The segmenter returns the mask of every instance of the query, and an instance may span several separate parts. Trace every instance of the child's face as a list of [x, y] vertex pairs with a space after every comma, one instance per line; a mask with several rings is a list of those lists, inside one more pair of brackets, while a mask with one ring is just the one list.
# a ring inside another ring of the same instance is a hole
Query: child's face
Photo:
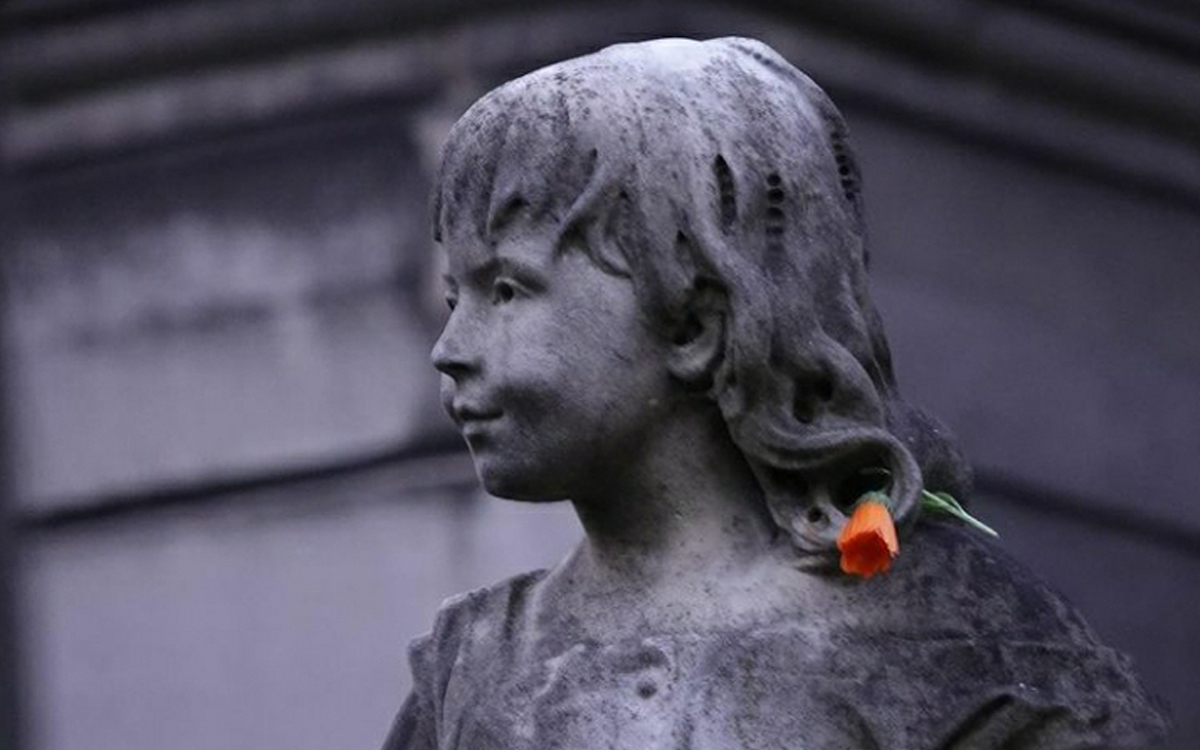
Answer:
[[453, 311], [431, 354], [434, 365], [442, 374], [441, 394], [444, 407], [460, 427], [485, 488], [498, 496], [529, 500], [578, 498], [635, 465], [641, 443], [660, 416], [669, 385], [665, 364], [666, 345], [649, 328], [641, 314], [630, 279], [607, 274], [580, 251], [553, 253], [556, 225], [545, 221], [532, 223], [521, 217], [501, 233], [493, 252], [474, 237], [447, 237], [443, 245], [448, 255], [447, 300]]

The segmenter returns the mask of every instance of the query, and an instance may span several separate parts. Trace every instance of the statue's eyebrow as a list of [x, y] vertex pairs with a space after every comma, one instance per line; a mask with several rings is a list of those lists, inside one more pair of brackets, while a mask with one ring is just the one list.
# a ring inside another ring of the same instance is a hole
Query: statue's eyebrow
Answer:
[[465, 276], [468, 282], [473, 285], [484, 286], [488, 285], [498, 276], [511, 276], [531, 288], [536, 289], [544, 288], [546, 283], [544, 273], [538, 269], [518, 260], [502, 256], [495, 256], [482, 263], [467, 270]]

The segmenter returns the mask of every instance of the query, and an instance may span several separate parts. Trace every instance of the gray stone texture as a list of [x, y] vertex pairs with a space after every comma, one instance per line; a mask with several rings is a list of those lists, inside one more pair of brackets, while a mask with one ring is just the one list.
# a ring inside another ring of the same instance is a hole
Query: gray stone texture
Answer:
[[[451, 128], [434, 190], [433, 231], [447, 257], [448, 320], [433, 350], [444, 405], [462, 431], [484, 487], [501, 497], [539, 502], [570, 498], [587, 535], [568, 558], [551, 570], [525, 575], [445, 604], [432, 631], [409, 652], [415, 682], [384, 747], [388, 750], [431, 750], [444, 747], [973, 748], [1149, 747], [1164, 741], [1169, 721], [1138, 683], [1127, 657], [1103, 645], [1071, 606], [961, 523], [920, 514], [920, 489], [968, 494], [969, 474], [948, 431], [901, 400], [880, 320], [865, 289], [868, 253], [859, 169], [841, 115], [819, 88], [771, 49], [753, 39], [724, 38], [700, 42], [676, 38], [617, 45], [522, 76], [485, 95]], [[867, 583], [847, 575], [834, 564], [852, 506], [865, 492], [860, 472], [885, 470], [889, 507], [900, 528], [901, 560]]]
[[451, 600], [440, 612], [432, 634], [417, 641], [409, 653], [416, 683], [384, 747], [391, 750], [444, 747], [509, 748], [852, 748], [1142, 748], [1161, 738], [1164, 728], [1140, 687], [1131, 681], [1127, 658], [1100, 645], [1072, 608], [972, 532], [952, 523], [924, 522], [893, 569], [867, 583], [828, 577], [805, 588], [791, 611], [775, 611], [773, 619], [709, 630], [654, 631], [601, 635], [585, 621], [554, 607], [556, 571], [530, 574]]

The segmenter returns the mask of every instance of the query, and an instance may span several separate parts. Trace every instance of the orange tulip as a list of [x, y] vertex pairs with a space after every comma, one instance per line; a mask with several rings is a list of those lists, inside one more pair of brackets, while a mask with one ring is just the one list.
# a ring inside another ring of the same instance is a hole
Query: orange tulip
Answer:
[[884, 504], [875, 500], [864, 500], [857, 505], [852, 516], [845, 525], [838, 539], [837, 545], [841, 555], [841, 569], [846, 573], [869, 577], [877, 573], [886, 571], [899, 550], [898, 540], [894, 524], [888, 509]]

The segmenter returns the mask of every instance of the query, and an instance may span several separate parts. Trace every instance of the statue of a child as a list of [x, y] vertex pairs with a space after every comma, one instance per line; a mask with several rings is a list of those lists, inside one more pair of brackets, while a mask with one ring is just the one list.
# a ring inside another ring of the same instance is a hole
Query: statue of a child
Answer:
[[[1102, 645], [1068, 605], [956, 518], [921, 512], [925, 489], [964, 497], [970, 488], [967, 467], [945, 431], [899, 398], [881, 322], [868, 297], [860, 180], [841, 115], [818, 87], [768, 47], [748, 39], [625, 44], [549, 67], [504, 85], [476, 103], [451, 131], [435, 193], [435, 235], [447, 251], [449, 320], [433, 352], [446, 408], [461, 428], [485, 488], [502, 498], [573, 502], [587, 536], [562, 564], [450, 600], [410, 653], [414, 684], [386, 743], [386, 749], [705, 748], [1062, 748], [1146, 746], [1161, 738], [1166, 724], [1139, 687], [1125, 658]], [[874, 502], [880, 512], [876, 556], [853, 560], [844, 543], [849, 518]]]

